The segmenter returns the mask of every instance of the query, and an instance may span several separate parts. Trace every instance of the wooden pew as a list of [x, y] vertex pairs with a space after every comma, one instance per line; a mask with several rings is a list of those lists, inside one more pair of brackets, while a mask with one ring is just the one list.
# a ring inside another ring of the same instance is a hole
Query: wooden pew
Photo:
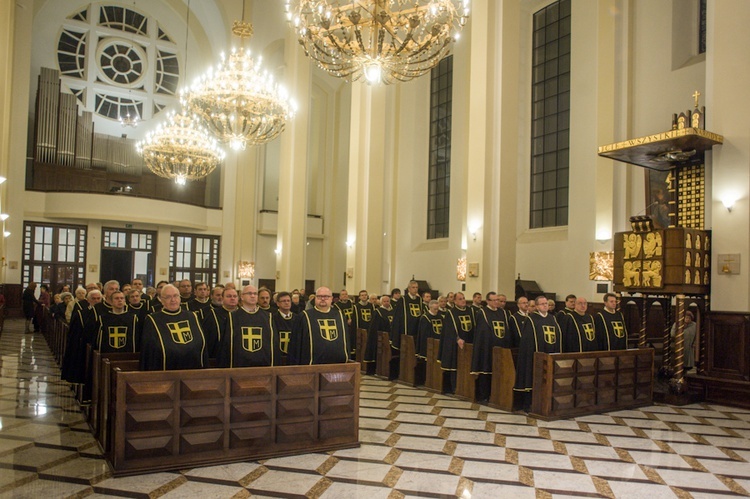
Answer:
[[107, 454], [116, 476], [220, 464], [313, 452], [322, 452], [358, 446], [360, 373], [358, 364], [352, 362], [344, 364], [138, 372], [112, 368], [111, 450]]
[[492, 381], [490, 398], [488, 405], [509, 412], [513, 411], [513, 401], [514, 397], [513, 388], [516, 376], [515, 359], [517, 356], [517, 349], [510, 349], [498, 347], [493, 347], [492, 370]]
[[438, 357], [440, 340], [439, 339], [429, 338], [427, 342], [426, 378], [425, 387], [430, 390], [440, 393], [443, 391], [443, 370], [441, 369]]
[[476, 376], [470, 374], [473, 349], [473, 344], [465, 343], [463, 348], [458, 348], [457, 353], [457, 375], [455, 396], [461, 399], [475, 401]]
[[356, 343], [355, 360], [360, 363], [361, 372], [364, 373], [366, 372], [366, 365], [364, 362], [364, 356], [367, 343], [367, 335], [368, 331], [365, 329], [357, 328], [355, 334], [356, 339]]
[[98, 407], [99, 413], [99, 430], [97, 439], [103, 452], [107, 455], [110, 450], [113, 436], [112, 417], [114, 413], [115, 407], [114, 403], [116, 390], [112, 383], [114, 370], [123, 371], [137, 371], [139, 367], [139, 360], [112, 360], [108, 357], [102, 357], [101, 363], [100, 384], [99, 392], [100, 396]]
[[390, 378], [390, 364], [392, 357], [392, 352], [390, 344], [390, 336], [388, 332], [378, 331], [378, 344], [376, 367], [376, 375], [388, 379]]
[[[92, 395], [91, 404], [88, 416], [88, 422], [95, 437], [98, 438], [99, 432], [99, 423], [101, 420], [102, 407], [100, 409], [99, 402], [102, 398], [102, 391], [109, 391], [109, 386], [102, 383], [101, 381], [103, 369], [103, 358], [108, 358], [112, 360], [139, 360], [140, 353], [107, 353], [103, 354], [98, 351], [93, 351], [92, 356]], [[108, 410], [105, 405], [104, 411]]]
[[398, 380], [413, 387], [415, 383], [415, 369], [417, 365], [415, 341], [415, 337], [407, 335], [401, 335], [400, 352], [400, 363], [399, 376]]
[[654, 350], [650, 348], [613, 351], [549, 354], [538, 352], [534, 353], [534, 378], [531, 414], [535, 417], [547, 420], [567, 418], [590, 414], [643, 406], [653, 404], [653, 368]]

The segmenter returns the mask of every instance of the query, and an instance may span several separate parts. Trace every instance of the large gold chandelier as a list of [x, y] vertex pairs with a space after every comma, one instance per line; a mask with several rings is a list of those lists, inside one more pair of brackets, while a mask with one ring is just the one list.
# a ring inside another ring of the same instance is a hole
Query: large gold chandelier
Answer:
[[[274, 139], [283, 131], [287, 121], [293, 118], [296, 108], [287, 91], [275, 82], [273, 76], [266, 71], [261, 71], [260, 64], [261, 58], [255, 63], [249, 50], [243, 46], [232, 50], [228, 57], [221, 56], [221, 61], [216, 70], [209, 70], [190, 90], [183, 103], [206, 127], [220, 142], [229, 144], [234, 149], [245, 149], [247, 143], [253, 145], [262, 144]], [[252, 35], [252, 27], [249, 23], [235, 21], [232, 32], [244, 41]]]
[[465, 24], [469, 14], [469, 0], [286, 0], [286, 15], [307, 55], [315, 60], [321, 68], [335, 76], [354, 82], [364, 76], [369, 83], [407, 81], [425, 74], [449, 52], [451, 45], [458, 37], [458, 32]]
[[184, 111], [178, 114], [172, 112], [165, 123], [160, 124], [157, 129], [147, 134], [146, 138], [137, 144], [137, 150], [142, 155], [147, 166], [156, 175], [166, 178], [174, 179], [177, 184], [184, 185], [187, 180], [194, 180], [206, 177], [217, 167], [224, 157], [224, 152], [219, 148], [216, 140], [209, 136], [206, 130], [202, 128], [195, 118], [187, 115]]

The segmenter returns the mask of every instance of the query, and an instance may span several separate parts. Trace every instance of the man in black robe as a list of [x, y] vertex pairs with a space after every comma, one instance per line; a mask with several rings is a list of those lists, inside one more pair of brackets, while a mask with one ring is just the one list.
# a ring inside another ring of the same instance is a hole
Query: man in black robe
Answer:
[[535, 352], [560, 353], [562, 349], [561, 328], [553, 315], [548, 313], [548, 299], [541, 294], [536, 300], [536, 312], [529, 315], [524, 325], [516, 368], [516, 379], [514, 390], [522, 393], [522, 402], [523, 410], [527, 412], [531, 409], [533, 382], [533, 360]]
[[[127, 308], [124, 293], [117, 291], [111, 295], [111, 309], [99, 315], [97, 332], [93, 344], [93, 349], [104, 353], [123, 352], [138, 352], [140, 339], [137, 334], [138, 330], [138, 317], [133, 310]], [[138, 290], [131, 289], [134, 295], [139, 295]]]
[[92, 342], [98, 325], [98, 315], [94, 306], [102, 301], [102, 293], [96, 288], [86, 293], [86, 301], [73, 308], [71, 316], [67, 343], [61, 370], [61, 378], [73, 384], [80, 384], [85, 382], [86, 376], [86, 361], [87, 345]]
[[375, 374], [377, 358], [378, 344], [378, 336], [379, 332], [385, 332], [390, 333], [394, 313], [394, 309], [391, 305], [391, 299], [389, 295], [383, 295], [380, 299], [380, 306], [375, 309], [368, 333], [364, 357], [364, 362], [366, 365], [366, 374]]
[[464, 348], [465, 343], [473, 343], [475, 319], [474, 314], [474, 308], [466, 305], [466, 298], [462, 292], [457, 292], [454, 297], [454, 307], [449, 309], [445, 320], [438, 354], [442, 370], [444, 371], [443, 383], [446, 393], [454, 393], [456, 387], [458, 350]]
[[313, 308], [303, 311], [294, 325], [290, 342], [289, 364], [310, 365], [315, 364], [344, 363], [349, 360], [349, 348], [347, 344], [347, 331], [345, 319], [342, 312], [338, 309], [332, 307], [332, 294], [329, 288], [321, 287], [316, 290], [314, 299], [315, 303]]
[[370, 325], [374, 311], [376, 307], [369, 301], [369, 293], [365, 290], [360, 290], [358, 298], [358, 302], [353, 305], [353, 319], [351, 324], [349, 337], [347, 339], [352, 355], [356, 349], [356, 333], [357, 329], [369, 330]]
[[273, 312], [275, 307], [275, 303], [273, 303], [272, 298], [271, 291], [265, 287], [261, 287], [258, 291], [258, 306], [260, 310], [269, 314]]
[[512, 334], [510, 338], [510, 348], [517, 348], [520, 346], [521, 336], [525, 323], [528, 318], [529, 300], [525, 296], [521, 296], [516, 299], [517, 311], [511, 315], [510, 319], [513, 323]]
[[193, 287], [191, 281], [188, 279], [181, 279], [178, 284], [179, 291], [181, 304], [186, 304], [194, 298], [193, 291]]
[[116, 291], [120, 291], [120, 285], [118, 281], [114, 280], [110, 280], [105, 283], [103, 287], [102, 294], [103, 296], [101, 302], [95, 305], [96, 310], [98, 315], [101, 315], [108, 311], [112, 310], [112, 302], [111, 297]]
[[198, 282], [195, 286], [195, 293], [192, 299], [187, 302], [187, 309], [192, 312], [197, 312], [209, 307], [211, 306], [210, 292], [208, 286], [205, 282]]
[[593, 317], [587, 313], [588, 305], [587, 300], [582, 297], [576, 298], [574, 311], [557, 320], [563, 329], [563, 352], [588, 352], [601, 350], [601, 339], [596, 331]]
[[417, 358], [423, 361], [427, 358], [427, 339], [440, 339], [443, 327], [443, 314], [440, 313], [438, 300], [431, 300], [428, 305], [428, 311], [419, 319], [418, 333], [416, 345], [416, 354]]
[[251, 285], [242, 288], [241, 301], [241, 306], [229, 314], [226, 330], [221, 339], [221, 343], [217, 355], [217, 366], [225, 368], [242, 367], [269, 366], [277, 365], [281, 359], [281, 353], [277, 336], [271, 314], [260, 309], [258, 305], [258, 289]]
[[354, 316], [354, 303], [350, 300], [347, 289], [342, 289], [339, 293], [339, 300], [333, 305], [337, 308], [343, 312], [348, 326], [351, 326]]
[[486, 296], [487, 305], [476, 313], [476, 322], [472, 360], [471, 374], [478, 375], [476, 390], [476, 398], [478, 402], [488, 401], [490, 395], [493, 357], [493, 350], [495, 346], [511, 348], [514, 324], [510, 321], [508, 313], [500, 307], [502, 302], [499, 294], [490, 291]]
[[389, 379], [398, 379], [400, 363], [399, 352], [402, 335], [408, 335], [416, 338], [419, 320], [422, 314], [422, 300], [418, 293], [418, 285], [417, 281], [413, 280], [408, 283], [407, 291], [398, 301], [394, 309], [394, 313], [391, 330], [391, 344], [393, 351], [390, 367], [390, 372]]
[[298, 314], [294, 313], [291, 308], [292, 307], [291, 294], [282, 290], [276, 297], [277, 310], [274, 311], [272, 315], [278, 340], [281, 357], [281, 362], [277, 362], [276, 365], [288, 365], [289, 344], [294, 322], [298, 319]]
[[604, 296], [604, 309], [595, 315], [595, 327], [597, 336], [599, 336], [601, 344], [601, 350], [623, 350], [627, 349], [627, 331], [624, 318], [622, 312], [617, 310], [617, 298], [615, 294], [607, 292]]
[[163, 306], [161, 310], [148, 316], [142, 332], [140, 367], [142, 371], [159, 370], [194, 369], [208, 367], [208, 355], [206, 342], [202, 330], [195, 314], [180, 307], [180, 293], [175, 286], [168, 284], [163, 287], [160, 296], [160, 300]]
[[[216, 358], [221, 339], [226, 330], [227, 322], [229, 313], [237, 309], [239, 298], [237, 291], [233, 288], [223, 288], [221, 307], [212, 307], [202, 310], [203, 319], [201, 325], [206, 339], [208, 354], [210, 358]], [[200, 315], [196, 315], [200, 320]]]

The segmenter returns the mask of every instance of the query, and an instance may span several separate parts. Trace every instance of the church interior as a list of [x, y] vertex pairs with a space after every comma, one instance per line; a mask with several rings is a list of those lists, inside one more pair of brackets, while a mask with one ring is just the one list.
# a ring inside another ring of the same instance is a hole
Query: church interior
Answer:
[[[750, 79], [750, 4], [744, 0], [357, 0], [16, 0], [0, 3], [0, 253], [4, 324], [0, 336], [0, 496], [243, 497], [498, 497], [505, 494], [535, 497], [711, 497], [750, 496], [750, 283], [742, 263], [750, 261], [750, 96], [743, 83]], [[25, 334], [20, 318], [21, 294], [30, 282], [50, 284], [50, 289], [138, 277], [147, 286], [184, 279], [312, 293], [318, 287], [382, 295], [417, 279], [436, 294], [504, 292], [510, 304], [527, 289], [561, 302], [571, 292], [600, 308], [606, 293], [618, 292], [633, 346], [656, 348], [656, 370], [675, 376], [658, 404], [549, 421], [363, 374], [359, 394], [359, 448], [115, 478], [59, 369], [55, 351], [39, 333]], [[310, 43], [298, 17], [322, 19], [324, 10], [295, 12], [296, 5], [427, 4], [459, 5], [449, 45], [433, 63], [412, 74], [385, 66], [375, 75], [322, 56], [333, 39]], [[278, 92], [277, 102], [263, 105], [265, 135], [241, 140], [201, 129], [201, 163], [189, 174], [176, 171], [167, 153], [155, 163], [149, 153], [155, 134], [180, 118], [216, 110], [193, 97], [219, 79], [220, 60], [234, 58], [234, 51], [249, 51], [266, 85]], [[669, 329], [690, 309], [698, 324], [695, 372], [683, 372], [681, 348], [670, 348]], [[271, 114], [281, 101], [283, 120]]]

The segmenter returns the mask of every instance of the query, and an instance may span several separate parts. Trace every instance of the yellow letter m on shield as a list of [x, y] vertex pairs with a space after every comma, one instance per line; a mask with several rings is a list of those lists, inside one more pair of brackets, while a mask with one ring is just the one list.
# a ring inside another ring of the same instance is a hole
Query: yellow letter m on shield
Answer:
[[189, 343], [193, 340], [193, 336], [190, 325], [188, 320], [171, 323], [167, 323], [168, 328], [171, 334], [173, 341], [178, 344], [185, 344]]

